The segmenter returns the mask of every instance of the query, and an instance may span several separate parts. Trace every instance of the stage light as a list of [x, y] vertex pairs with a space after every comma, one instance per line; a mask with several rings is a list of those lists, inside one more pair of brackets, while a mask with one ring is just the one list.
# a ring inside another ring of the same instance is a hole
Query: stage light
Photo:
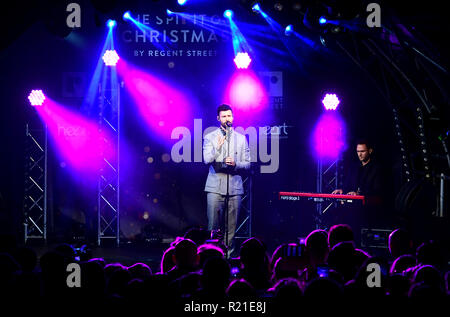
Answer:
[[112, 28], [116, 25], [116, 21], [114, 20], [109, 19], [107, 22], [107, 26], [110, 28]]
[[116, 66], [117, 63], [119, 59], [119, 57], [116, 51], [114, 50], [106, 50], [102, 58], [106, 66]]
[[[131, 65], [124, 59], [117, 64], [117, 72], [119, 77], [124, 81], [124, 85], [137, 108], [140, 118], [156, 138], [160, 139], [163, 142], [171, 142], [171, 135], [176, 127], [186, 127], [189, 123], [189, 117], [188, 113], [192, 112], [194, 101], [182, 90], [173, 86], [159, 77], [143, 71]], [[153, 153], [151, 149], [149, 153]], [[152, 155], [155, 160], [155, 156]]]
[[37, 113], [48, 128], [49, 135], [53, 141], [53, 145], [59, 156], [59, 162], [64, 162], [59, 166], [76, 169], [77, 175], [82, 171], [82, 177], [87, 180], [91, 178], [97, 180], [96, 173], [100, 168], [104, 166], [105, 160], [111, 162], [111, 160], [116, 154], [116, 150], [112, 137], [105, 131], [99, 130], [99, 126], [97, 122], [88, 119], [77, 111], [69, 110], [69, 107], [57, 103], [49, 98], [46, 98], [44, 107], [36, 107]]
[[172, 10], [166, 9], [167, 16], [168, 14], [169, 16], [174, 14], [174, 12], [170, 11]]
[[248, 53], [239, 52], [234, 59], [234, 61], [238, 69], [247, 69], [250, 63], [251, 63], [251, 59], [248, 54]]
[[290, 25], [286, 26], [285, 30], [285, 34], [286, 36], [290, 36], [293, 32], [293, 27], [290, 23]]
[[42, 106], [43, 103], [45, 99], [45, 95], [43, 94], [42, 90], [32, 90], [28, 97], [29, 100], [31, 105], [34, 106]]
[[233, 104], [233, 111], [240, 113], [240, 123], [246, 122], [255, 122], [260, 119], [255, 118], [255, 113], [265, 110], [268, 105], [269, 98], [267, 88], [266, 90], [265, 85], [259, 76], [250, 70], [241, 70], [235, 72], [228, 84], [226, 89], [223, 101], [228, 104]]
[[319, 18], [319, 24], [323, 24], [327, 23], [327, 19], [326, 18], [322, 16], [322, 17]]
[[311, 141], [317, 158], [326, 161], [335, 161], [346, 148], [346, 129], [344, 120], [339, 116], [338, 112], [333, 111], [324, 113], [321, 115], [313, 131]]
[[232, 18], [234, 14], [233, 11], [228, 9], [229, 10], [225, 10], [223, 15], [224, 15], [225, 18], [229, 18], [230, 20]]
[[126, 11], [123, 16], [123, 19], [126, 20], [130, 19], [131, 17], [130, 11]]
[[252, 7], [252, 11], [255, 12], [259, 12], [261, 11], [261, 7], [260, 7], [259, 3], [255, 3]]
[[340, 102], [340, 101], [336, 95], [337, 94], [326, 94], [322, 101], [323, 104], [326, 110], [336, 110]]
[[184, 6], [182, 5], [186, 4], [187, 0], [178, 0], [178, 4], [181, 6]]
[[283, 9], [283, 4], [279, 2], [277, 2], [276, 4], [275, 2], [274, 9], [278, 11], [282, 11]]

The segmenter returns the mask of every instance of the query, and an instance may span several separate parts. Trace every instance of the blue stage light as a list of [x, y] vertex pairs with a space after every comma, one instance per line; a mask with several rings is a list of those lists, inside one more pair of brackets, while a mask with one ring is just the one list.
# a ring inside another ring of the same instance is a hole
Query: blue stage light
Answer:
[[131, 16], [130, 11], [126, 11], [123, 16], [123, 19], [126, 20], [131, 18]]
[[186, 4], [187, 0], [178, 0], [178, 4], [181, 6], [184, 6], [182, 5]]
[[234, 14], [233, 11], [228, 9], [229, 10], [225, 10], [223, 15], [225, 15], [223, 16], [230, 19], [232, 18]]
[[324, 24], [327, 23], [327, 19], [326, 18], [322, 16], [322, 17], [319, 18], [319, 22], [320, 24]]
[[175, 13], [171, 11], [172, 10], [166, 9], [167, 16], [168, 14], [169, 16]]
[[116, 25], [116, 21], [114, 20], [109, 19], [107, 22], [107, 26], [110, 28], [112, 28]]
[[255, 12], [259, 12], [261, 11], [261, 7], [260, 7], [259, 3], [255, 3], [252, 7], [252, 11]]
[[285, 35], [288, 36], [292, 34], [293, 32], [293, 27], [290, 23], [290, 25], [286, 26], [285, 31]]

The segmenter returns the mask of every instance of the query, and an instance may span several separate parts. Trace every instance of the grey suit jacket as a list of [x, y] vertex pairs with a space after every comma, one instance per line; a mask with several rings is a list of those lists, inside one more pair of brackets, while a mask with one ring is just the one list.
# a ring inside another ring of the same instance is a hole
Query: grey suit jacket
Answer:
[[[209, 165], [209, 172], [204, 190], [207, 192], [217, 193], [222, 195], [226, 195], [227, 189], [227, 173], [229, 176], [229, 195], [242, 195], [244, 192], [243, 187], [242, 178], [239, 174], [240, 171], [250, 168], [250, 151], [245, 135], [236, 132], [232, 127], [229, 139], [230, 144], [229, 148], [230, 152], [228, 155], [228, 139], [224, 142], [219, 151], [217, 151], [218, 137], [223, 135], [219, 127], [218, 129], [208, 134], [204, 137], [203, 148], [203, 155], [204, 163]], [[223, 168], [224, 164], [222, 164], [227, 156], [233, 157], [236, 163], [235, 167]]]

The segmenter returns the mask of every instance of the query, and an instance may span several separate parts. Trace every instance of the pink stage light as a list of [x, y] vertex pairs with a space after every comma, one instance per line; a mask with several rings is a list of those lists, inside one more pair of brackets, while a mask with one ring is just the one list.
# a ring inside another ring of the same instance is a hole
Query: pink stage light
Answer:
[[166, 140], [171, 140], [171, 134], [173, 129], [177, 127], [188, 126], [193, 123], [193, 118], [192, 105], [195, 101], [194, 97], [190, 97], [180, 90], [169, 84], [158, 77], [143, 71], [129, 64], [122, 60], [117, 67], [118, 74], [124, 81], [126, 88], [135, 102], [142, 117], [145, 121], [148, 127], [162, 138]]
[[234, 63], [235, 63], [238, 69], [247, 69], [249, 66], [251, 62], [251, 58], [249, 57], [248, 53], [239, 52], [235, 57], [234, 59]]
[[[258, 76], [252, 70], [240, 70], [235, 72], [231, 79], [230, 79], [221, 102], [228, 104], [232, 107], [238, 125], [243, 126], [247, 126], [261, 124], [267, 124], [268, 120], [268, 113], [264, 113], [269, 103], [269, 99], [267, 89]], [[263, 115], [256, 115], [258, 114], [265, 114]]]
[[117, 63], [120, 58], [115, 50], [106, 50], [102, 58], [106, 66], [116, 66]]
[[255, 110], [263, 108], [268, 104], [268, 96], [265, 88], [256, 75], [251, 71], [247, 71], [241, 72], [239, 71], [232, 77], [226, 91], [225, 102], [232, 105], [233, 109], [245, 110]]
[[42, 106], [45, 99], [46, 99], [44, 94], [43, 94], [42, 90], [32, 90], [28, 97], [29, 100], [32, 106]]
[[51, 100], [47, 100], [46, 106], [37, 108], [39, 115], [48, 128], [49, 135], [53, 141], [61, 159], [71, 168], [81, 173], [86, 177], [96, 177], [101, 167], [105, 165], [104, 157], [111, 162], [113, 162], [116, 150], [112, 140], [106, 132], [99, 130], [98, 124], [87, 119], [75, 112], [67, 109], [63, 106]]
[[336, 160], [346, 147], [345, 126], [344, 121], [335, 112], [323, 114], [316, 125], [312, 138], [312, 143], [316, 156], [321, 159], [328, 160]]
[[327, 93], [324, 97], [322, 101], [323, 104], [326, 110], [336, 110], [340, 102], [336, 94], [329, 94]]

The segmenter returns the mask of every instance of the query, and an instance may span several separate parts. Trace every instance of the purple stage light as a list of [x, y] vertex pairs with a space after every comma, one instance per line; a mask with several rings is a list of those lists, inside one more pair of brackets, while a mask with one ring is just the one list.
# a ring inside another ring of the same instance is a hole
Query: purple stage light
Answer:
[[248, 53], [239, 52], [234, 59], [234, 61], [238, 69], [247, 69], [251, 62], [251, 58], [249, 57]]
[[328, 160], [336, 160], [345, 148], [346, 145], [345, 140], [345, 126], [344, 122], [336, 112], [329, 112], [322, 115], [315, 127], [313, 134], [312, 143], [316, 156], [321, 159]]
[[250, 120], [254, 119], [255, 112], [262, 111], [268, 104], [268, 97], [266, 89], [258, 77], [251, 70], [245, 70], [241, 71], [237, 71], [231, 79], [227, 87], [223, 102], [231, 105], [234, 111], [236, 109], [236, 117], [238, 117], [243, 121], [247, 121], [247, 116]]
[[28, 97], [29, 100], [32, 106], [42, 106], [43, 103], [46, 98], [42, 91], [43, 90], [32, 90]]
[[336, 94], [326, 94], [322, 101], [323, 104], [326, 110], [336, 110], [340, 102]]
[[136, 104], [142, 118], [150, 129], [164, 140], [171, 140], [171, 134], [173, 130], [178, 127], [185, 127], [192, 123], [192, 104], [195, 103], [194, 98], [187, 95], [181, 90], [162, 80], [160, 76], [156, 76], [141, 70], [123, 60], [117, 66], [118, 75], [124, 80], [125, 86]]
[[95, 178], [99, 169], [103, 167], [105, 163], [104, 158], [113, 163], [116, 151], [112, 138], [104, 131], [100, 131], [97, 123], [86, 118], [80, 114], [65, 107], [49, 99], [46, 102], [46, 106], [37, 108], [38, 113], [43, 122], [47, 125], [49, 134], [61, 158], [69, 167], [78, 172], [83, 173], [83, 177], [91, 177]]
[[117, 63], [120, 58], [115, 50], [106, 50], [102, 58], [106, 66], [116, 66]]

